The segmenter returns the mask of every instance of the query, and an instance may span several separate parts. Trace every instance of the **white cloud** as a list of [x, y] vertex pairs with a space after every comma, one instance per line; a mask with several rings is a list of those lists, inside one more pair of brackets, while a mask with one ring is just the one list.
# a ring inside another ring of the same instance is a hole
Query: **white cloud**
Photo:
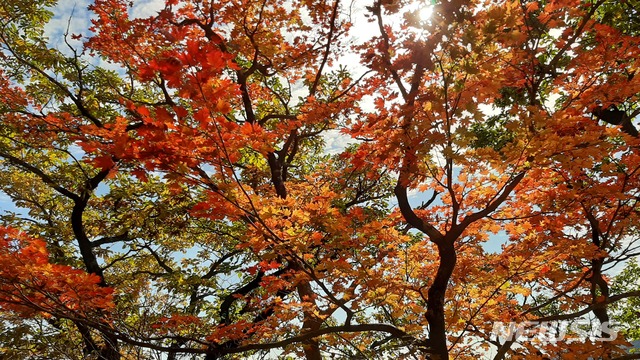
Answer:
[[[45, 27], [45, 35], [50, 46], [59, 50], [66, 54], [71, 54], [71, 51], [65, 43], [64, 34], [68, 32], [67, 42], [80, 51], [82, 47], [82, 40], [74, 40], [69, 36], [76, 33], [85, 37], [92, 35], [90, 30], [93, 13], [87, 9], [94, 2], [91, 0], [59, 0], [57, 4], [50, 9], [54, 15], [50, 21]], [[139, 1], [134, 1], [130, 13], [131, 18], [143, 18], [156, 15], [164, 6], [164, 1], [160, 0], [141, 0]]]
[[142, 0], [138, 1], [135, 1], [130, 11], [130, 16], [133, 18], [146, 18], [155, 16], [165, 7], [164, 1], [160, 0]]
[[54, 15], [50, 22], [44, 27], [45, 35], [48, 39], [49, 45], [68, 55], [71, 51], [64, 42], [64, 35], [67, 31], [69, 35], [67, 40], [72, 46], [78, 50], [82, 48], [82, 44], [81, 40], [74, 40], [69, 37], [73, 34], [80, 34], [86, 36], [90, 35], [89, 27], [91, 26], [90, 18], [91, 14], [88, 10], [88, 6], [91, 4], [91, 0], [60, 0], [57, 5], [50, 9]]
[[343, 152], [346, 147], [352, 144], [357, 143], [357, 140], [353, 139], [349, 135], [343, 134], [338, 130], [329, 130], [323, 133], [323, 139], [326, 145], [325, 151], [329, 154], [337, 154]]

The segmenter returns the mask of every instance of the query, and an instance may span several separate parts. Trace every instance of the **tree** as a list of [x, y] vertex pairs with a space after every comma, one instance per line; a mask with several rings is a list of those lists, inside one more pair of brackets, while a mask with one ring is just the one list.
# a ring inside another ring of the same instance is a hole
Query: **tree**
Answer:
[[[419, 16], [425, 1], [375, 1], [351, 13], [356, 3], [315, 1], [290, 2], [237, 0], [213, 2], [167, 0], [162, 10], [149, 16], [132, 16], [134, 4], [119, 0], [95, 0], [91, 6], [93, 26], [84, 33], [64, 32], [60, 47], [52, 47], [43, 35], [53, 2], [10, 0], [0, 5], [1, 76], [0, 189], [23, 211], [3, 212], [0, 289], [3, 341], [13, 343], [3, 354], [25, 358], [173, 359], [184, 358], [228, 359], [257, 355], [285, 357], [474, 359], [492, 352], [492, 358], [613, 358], [625, 356], [625, 337], [608, 331], [611, 305], [640, 297], [638, 286], [611, 286], [608, 270], [638, 254], [640, 143], [637, 130], [640, 38], [624, 2], [602, 0], [502, 1], [439, 0], [428, 20]], [[499, 336], [496, 323], [573, 321], [569, 338], [559, 341]], [[357, 141], [334, 156], [325, 151], [325, 140], [338, 130]], [[364, 18], [378, 35], [355, 44], [352, 27]], [[592, 338], [576, 338], [589, 316], [596, 329]], [[499, 251], [489, 251], [499, 238], [506, 238]]]
[[[640, 340], [640, 330], [638, 322], [638, 297], [633, 297], [614, 304], [613, 309], [613, 315], [619, 323], [624, 324], [622, 330], [629, 341], [633, 340], [637, 341]], [[621, 292], [627, 292], [635, 290], [637, 287], [636, 281], [638, 272], [640, 269], [636, 260], [630, 262], [613, 280], [611, 286], [614, 291]]]

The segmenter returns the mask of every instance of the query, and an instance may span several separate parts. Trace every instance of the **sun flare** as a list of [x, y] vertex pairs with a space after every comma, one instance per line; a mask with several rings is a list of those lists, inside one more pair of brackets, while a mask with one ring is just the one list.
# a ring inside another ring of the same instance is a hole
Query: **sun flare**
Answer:
[[419, 12], [419, 16], [421, 21], [426, 21], [430, 20], [431, 17], [434, 9], [432, 5], [430, 5], [423, 7]]

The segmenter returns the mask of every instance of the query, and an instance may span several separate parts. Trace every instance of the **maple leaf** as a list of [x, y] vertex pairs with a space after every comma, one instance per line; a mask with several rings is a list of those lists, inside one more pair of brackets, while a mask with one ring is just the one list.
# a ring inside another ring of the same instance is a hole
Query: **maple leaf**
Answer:
[[94, 275], [63, 265], [51, 264], [45, 242], [30, 238], [15, 229], [0, 227], [0, 263], [2, 267], [0, 278], [3, 284], [0, 288], [0, 308], [15, 312], [26, 317], [32, 317], [38, 314], [54, 315], [58, 317], [68, 317], [83, 316], [90, 320], [89, 316], [95, 316], [101, 314], [101, 310], [111, 310], [114, 306], [112, 299], [113, 289], [99, 286], [100, 278]]

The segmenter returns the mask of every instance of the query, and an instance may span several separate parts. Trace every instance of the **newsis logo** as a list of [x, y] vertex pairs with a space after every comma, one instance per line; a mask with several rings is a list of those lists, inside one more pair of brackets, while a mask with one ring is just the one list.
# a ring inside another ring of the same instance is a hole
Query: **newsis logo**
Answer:
[[535, 340], [539, 342], [555, 343], [563, 341], [567, 342], [578, 341], [584, 342], [588, 339], [592, 341], [612, 341], [616, 339], [618, 333], [613, 324], [607, 322], [600, 324], [595, 324], [587, 320], [583, 321], [559, 321], [539, 322], [527, 321], [518, 323], [514, 322], [507, 323], [499, 322], [495, 322], [491, 333], [501, 340], [506, 341], [518, 341], [522, 342]]

